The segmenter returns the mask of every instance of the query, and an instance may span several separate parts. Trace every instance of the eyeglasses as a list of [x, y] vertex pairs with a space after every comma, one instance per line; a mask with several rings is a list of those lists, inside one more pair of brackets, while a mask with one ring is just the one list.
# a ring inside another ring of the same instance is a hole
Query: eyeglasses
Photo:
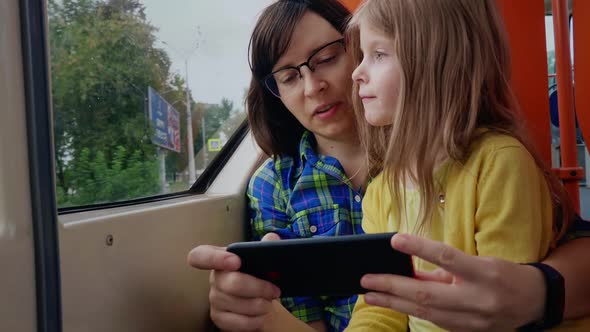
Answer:
[[275, 97], [284, 97], [294, 93], [300, 89], [303, 76], [302, 77], [301, 68], [306, 65], [312, 73], [322, 74], [336, 67], [341, 63], [346, 50], [344, 39], [338, 39], [321, 47], [311, 54], [307, 61], [297, 66], [291, 66], [282, 68], [267, 75], [263, 78], [264, 85]]

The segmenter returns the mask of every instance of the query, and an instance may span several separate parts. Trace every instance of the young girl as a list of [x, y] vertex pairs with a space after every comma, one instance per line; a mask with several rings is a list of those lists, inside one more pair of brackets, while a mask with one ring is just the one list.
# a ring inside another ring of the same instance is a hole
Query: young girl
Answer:
[[[472, 255], [493, 256], [521, 263], [542, 259], [565, 229], [572, 215], [571, 205], [560, 183], [543, 164], [526, 138], [509, 83], [509, 61], [506, 38], [494, 0], [367, 0], [356, 13], [350, 25], [351, 51], [360, 51], [356, 58], [360, 63], [352, 76], [355, 83], [354, 103], [358, 112], [370, 126], [361, 126], [362, 140], [367, 152], [373, 174], [379, 173], [368, 187], [363, 206], [363, 229], [368, 233], [389, 232], [412, 233], [448, 244]], [[427, 310], [414, 310], [419, 317], [408, 316], [379, 306], [389, 307], [387, 294], [372, 293], [359, 298], [347, 331], [407, 331], [439, 331], [439, 327], [424, 319], [432, 318]], [[369, 275], [362, 282], [366, 288], [393, 294], [400, 291], [394, 283], [384, 288], [379, 276]], [[424, 260], [414, 259], [416, 273], [432, 271], [435, 267]], [[588, 331], [590, 324], [579, 321], [561, 324]], [[492, 305], [484, 298], [473, 306]], [[430, 302], [426, 296], [422, 303]]]

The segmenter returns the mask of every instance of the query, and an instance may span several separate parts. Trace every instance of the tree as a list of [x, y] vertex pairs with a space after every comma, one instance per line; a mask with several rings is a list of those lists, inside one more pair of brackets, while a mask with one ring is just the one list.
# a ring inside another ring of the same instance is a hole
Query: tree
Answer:
[[[177, 170], [185, 170], [188, 163], [186, 144], [186, 84], [182, 77], [170, 73], [170, 60], [166, 52], [156, 46], [155, 28], [146, 21], [145, 9], [139, 0], [48, 0], [49, 36], [51, 54], [57, 193], [59, 206], [81, 205], [130, 199], [155, 194], [161, 192], [158, 169], [157, 148], [151, 142], [152, 132], [148, 120], [147, 89], [152, 87], [180, 112], [181, 152], [166, 152], [167, 179], [174, 179]], [[193, 123], [195, 152], [203, 147], [201, 124], [204, 118], [207, 138], [214, 136], [235, 112], [232, 102], [224, 98], [219, 105], [203, 105], [190, 100]]]
[[199, 136], [196, 138], [195, 151], [200, 151], [207, 142], [203, 142], [201, 128], [202, 130], [203, 117], [205, 122], [205, 139], [216, 137], [217, 132], [231, 115], [237, 112], [234, 108], [233, 102], [226, 98], [223, 97], [220, 104], [207, 104], [197, 103], [196, 110], [197, 115], [193, 127], [197, 132]]
[[87, 204], [102, 201], [112, 201], [157, 193], [158, 180], [155, 147], [150, 143], [151, 134], [146, 120], [147, 100], [147, 87], [151, 86], [158, 90], [173, 90], [180, 94], [184, 93], [177, 78], [170, 79], [170, 60], [165, 52], [155, 46], [155, 28], [146, 21], [143, 5], [137, 0], [65, 0], [61, 2], [50, 0], [48, 4], [49, 20], [49, 37], [52, 56], [52, 84], [56, 154], [56, 174], [60, 204]]

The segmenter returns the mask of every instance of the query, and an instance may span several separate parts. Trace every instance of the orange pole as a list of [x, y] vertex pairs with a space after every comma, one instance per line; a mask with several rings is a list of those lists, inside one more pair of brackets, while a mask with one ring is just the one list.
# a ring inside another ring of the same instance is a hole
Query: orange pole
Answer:
[[556, 52], [556, 69], [558, 93], [558, 103], [560, 127], [561, 156], [562, 168], [571, 173], [572, 178], [564, 179], [564, 184], [572, 199], [577, 212], [579, 213], [580, 209], [579, 198], [579, 186], [576, 174], [577, 170], [577, 153], [575, 131], [575, 120], [573, 104], [572, 71], [569, 40], [568, 15], [568, 5], [567, 0], [552, 0], [553, 21], [554, 25]]
[[512, 87], [517, 98], [529, 132], [537, 150], [547, 165], [551, 165], [551, 142], [549, 108], [547, 66], [546, 40], [545, 33], [545, 10], [543, 1], [535, 0], [496, 0], [509, 36], [512, 65], [511, 81]]
[[[575, 100], [577, 119], [586, 144], [587, 150], [590, 146], [590, 43], [587, 42], [590, 40], [590, 1], [586, 0], [573, 0], [574, 29], [574, 52]], [[587, 169], [590, 165], [586, 165]], [[586, 179], [587, 183], [590, 179]]]
[[356, 9], [361, 2], [363, 0], [340, 0], [341, 4], [342, 2], [352, 13]]

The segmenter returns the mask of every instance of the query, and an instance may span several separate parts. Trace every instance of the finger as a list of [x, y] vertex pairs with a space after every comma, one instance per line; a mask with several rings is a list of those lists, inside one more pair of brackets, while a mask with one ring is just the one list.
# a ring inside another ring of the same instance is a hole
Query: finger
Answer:
[[242, 298], [230, 295], [231, 294], [224, 293], [215, 288], [211, 288], [209, 295], [210, 306], [220, 311], [232, 312], [236, 314], [254, 317], [255, 316], [261, 316], [267, 314], [272, 308], [272, 300], [268, 300], [263, 298]]
[[387, 293], [418, 305], [449, 310], [472, 310], [474, 305], [470, 300], [474, 297], [469, 296], [470, 290], [460, 289], [455, 285], [444, 283], [420, 280], [394, 275], [372, 274], [374, 275], [365, 275], [361, 280], [361, 286], [367, 289], [383, 293]]
[[478, 279], [485, 275], [485, 264], [475, 256], [468, 255], [457, 249], [439, 242], [408, 234], [397, 234], [391, 239], [391, 244], [393, 248], [408, 254], [416, 256], [436, 265], [455, 275], [459, 276], [464, 279]]
[[383, 307], [426, 320], [431, 322], [446, 330], [457, 331], [490, 331], [491, 323], [482, 317], [476, 316], [471, 313], [460, 312], [417, 305], [416, 303], [394, 296], [383, 293], [370, 292], [364, 295], [364, 299], [367, 304]]
[[367, 304], [387, 308], [416, 317], [427, 320], [432, 321], [439, 317], [439, 314], [444, 311], [439, 310], [417, 305], [413, 302], [398, 297], [383, 293], [375, 292], [372, 292], [365, 294], [364, 299]]
[[200, 245], [189, 252], [187, 259], [189, 265], [202, 270], [217, 270], [236, 271], [240, 268], [241, 262], [238, 256], [232, 253], [226, 251], [224, 247], [219, 247], [208, 245]]
[[436, 270], [429, 272], [415, 271], [415, 277], [420, 280], [427, 281], [439, 282], [448, 284], [452, 283], [455, 279], [454, 275], [441, 268], [437, 268]]
[[264, 316], [259, 316], [253, 317], [236, 314], [231, 312], [227, 312], [215, 310], [211, 310], [211, 318], [217, 327], [224, 331], [247, 332], [260, 330], [264, 322]]
[[278, 234], [274, 233], [270, 232], [272, 233], [268, 233], [262, 237], [261, 241], [272, 241], [281, 240], [280, 236]]
[[269, 282], [244, 273], [234, 272], [214, 271], [210, 280], [211, 288], [215, 287], [219, 290], [230, 295], [243, 298], [263, 298], [272, 300], [280, 297], [280, 288]]

